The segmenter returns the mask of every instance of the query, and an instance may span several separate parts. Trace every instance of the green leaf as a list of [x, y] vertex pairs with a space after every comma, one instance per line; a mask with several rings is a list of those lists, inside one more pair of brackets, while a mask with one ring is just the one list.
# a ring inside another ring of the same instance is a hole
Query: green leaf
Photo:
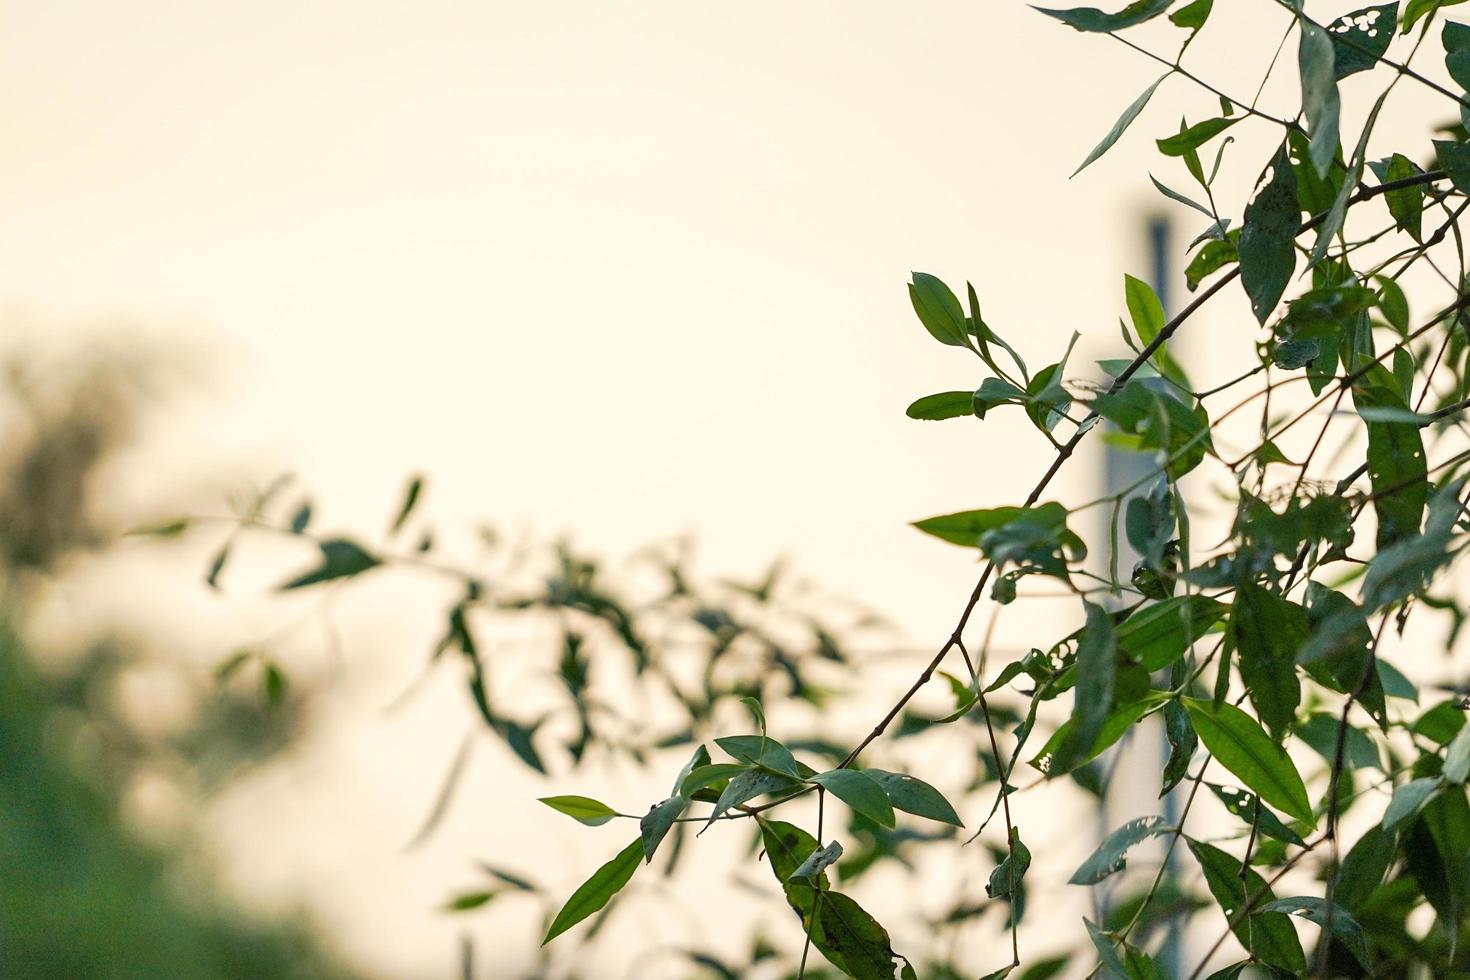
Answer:
[[[1368, 473], [1374, 492], [1374, 507], [1378, 522], [1377, 543], [1380, 553], [1393, 544], [1419, 532], [1428, 496], [1427, 466], [1420, 426], [1413, 422], [1367, 421], [1368, 439]], [[1380, 368], [1367, 374], [1352, 388], [1354, 403], [1359, 410], [1389, 408], [1409, 412], [1408, 405], [1396, 390], [1389, 374]]]
[[1462, 726], [1449, 745], [1443, 765], [1442, 774], [1445, 780], [1450, 783], [1464, 785], [1470, 777], [1470, 723]]
[[950, 543], [971, 548], [978, 548], [981, 535], [986, 531], [1003, 526], [1021, 516], [1025, 509], [1020, 507], [1007, 506], [989, 509], [964, 511], [913, 522], [912, 526], [927, 534], [932, 535]]
[[1173, 832], [1175, 828], [1167, 825], [1161, 816], [1149, 816], [1128, 821], [1107, 835], [1093, 853], [1071, 876], [1068, 883], [1076, 885], [1094, 885], [1124, 868], [1126, 864], [1126, 851], [1144, 840]]
[[1296, 264], [1294, 242], [1299, 229], [1300, 210], [1297, 198], [1297, 183], [1284, 142], [1258, 182], [1258, 189], [1246, 208], [1238, 246], [1242, 282], [1258, 321], [1264, 324], [1279, 301], [1295, 270]]
[[262, 694], [266, 705], [277, 706], [284, 700], [288, 684], [286, 675], [276, 663], [268, 661], [263, 664], [262, 681]]
[[810, 881], [823, 873], [825, 869], [837, 861], [843, 853], [843, 847], [837, 840], [826, 846], [816, 849], [789, 877], [794, 880], [803, 879]]
[[802, 778], [804, 774], [800, 765], [785, 746], [773, 739], [763, 736], [752, 735], [748, 736], [730, 736], [715, 739], [715, 743], [724, 751], [737, 760], [756, 765], [797, 778]]
[[974, 407], [974, 393], [969, 391], [952, 391], [929, 395], [918, 399], [908, 406], [906, 413], [909, 418], [920, 420], [941, 420], [972, 415]]
[[585, 797], [570, 795], [541, 798], [539, 801], [554, 809], [571, 817], [588, 826], [599, 826], [607, 823], [620, 814], [600, 801]]
[[1140, 949], [1120, 940], [1116, 942], [1122, 949], [1121, 955], [1115, 946], [1115, 939], [1085, 917], [1084, 922], [1099, 958], [1103, 976], [1109, 980], [1167, 980], [1165, 975], [1149, 956]]
[[882, 784], [867, 772], [845, 769], [837, 769], [811, 776], [810, 780], [825, 788], [859, 814], [885, 827], [894, 828], [896, 824], [892, 806]]
[[[1335, 762], [1341, 720], [1336, 716], [1324, 713], [1316, 713], [1295, 727], [1297, 735], [1332, 766]], [[1381, 768], [1381, 762], [1377, 748], [1367, 733], [1349, 724], [1344, 733], [1343, 769], [1348, 770], [1360, 768]]]
[[1334, 895], [1337, 902], [1345, 908], [1355, 910], [1367, 902], [1380, 886], [1397, 850], [1397, 835], [1378, 826], [1373, 826], [1363, 833], [1344, 859], [1338, 872]]
[[720, 763], [697, 767], [684, 779], [680, 786], [678, 795], [692, 799], [696, 793], [705, 788], [722, 781], [727, 781], [740, 773], [748, 771], [750, 767], [745, 764]]
[[1470, 193], [1470, 144], [1446, 140], [1434, 140], [1433, 144], [1435, 149], [1438, 167], [1447, 173], [1455, 188], [1462, 193]]
[[1214, 0], [1195, 0], [1170, 14], [1169, 19], [1176, 26], [1196, 32], [1204, 26], [1212, 10]]
[[1023, 403], [1028, 399], [1026, 393], [1009, 382], [999, 378], [986, 378], [972, 396], [971, 405], [974, 415], [983, 419], [989, 410], [1002, 404]]
[[1216, 117], [1187, 127], [1182, 125], [1179, 134], [1156, 141], [1159, 151], [1166, 156], [1179, 157], [1197, 149], [1204, 144], [1240, 121], [1241, 117], [1226, 118]]
[[911, 775], [876, 769], [862, 770], [877, 781], [887, 795], [893, 807], [902, 811], [958, 827], [964, 826], [954, 809], [940, 792], [925, 781]]
[[403, 499], [389, 529], [389, 533], [393, 534], [400, 530], [411, 515], [420, 499], [424, 486], [424, 478], [420, 475], [414, 475], [406, 487]]
[[673, 796], [655, 805], [640, 820], [640, 837], [644, 851], [645, 863], [650, 862], [662, 841], [677, 820], [688, 807], [690, 800], [681, 796]]
[[1397, 17], [1398, 1], [1391, 3], [1366, 7], [1337, 18], [1328, 25], [1327, 32], [1332, 39], [1334, 75], [1339, 80], [1361, 71], [1372, 68], [1385, 53], [1393, 37]]
[[486, 890], [468, 893], [457, 896], [444, 906], [444, 911], [455, 912], [469, 911], [484, 906], [501, 892], [497, 890]]
[[310, 501], [302, 503], [291, 519], [289, 527], [291, 532], [298, 535], [303, 534], [308, 528], [312, 515], [312, 507]]
[[1300, 18], [1299, 68], [1304, 112], [1307, 118], [1310, 138], [1310, 158], [1320, 177], [1326, 177], [1339, 151], [1339, 123], [1340, 103], [1334, 69], [1334, 44], [1327, 31], [1304, 16]]
[[1120, 30], [1139, 24], [1162, 14], [1175, 0], [1136, 0], [1116, 13], [1110, 14], [1095, 8], [1086, 7], [1069, 9], [1032, 8], [1044, 14], [1055, 18], [1082, 32], [1105, 33]]
[[758, 769], [750, 769], [734, 776], [721, 793], [705, 825], [706, 829], [730, 809], [762, 795], [794, 789], [800, 784], [795, 780], [781, 773]]
[[1361, 928], [1354, 918], [1343, 908], [1322, 898], [1309, 896], [1299, 896], [1271, 901], [1260, 907], [1256, 914], [1267, 914], [1275, 912], [1284, 912], [1307, 920], [1322, 928], [1330, 928], [1335, 937], [1341, 940], [1358, 962], [1371, 973], [1372, 968]]
[[[1398, 229], [1408, 232], [1417, 242], [1422, 236], [1422, 217], [1426, 188], [1423, 184], [1398, 188], [1387, 192], [1383, 196]], [[1395, 153], [1385, 161], [1370, 164], [1380, 181], [1386, 184], [1419, 175], [1423, 172], [1416, 164], [1401, 153]], [[1407, 326], [1407, 305], [1403, 301], [1403, 294], [1394, 281], [1381, 276], [1378, 280], [1384, 289], [1394, 289], [1402, 310], [1401, 316], [1395, 316], [1385, 307], [1384, 312], [1392, 324], [1402, 332]]]
[[1185, 709], [1176, 701], [1169, 701], [1163, 709], [1166, 739], [1170, 746], [1170, 754], [1162, 775], [1160, 799], [1172, 790], [1187, 774], [1189, 764], [1197, 748], [1198, 740]]
[[1191, 260], [1185, 270], [1186, 285], [1190, 292], [1194, 292], [1204, 279], [1226, 266], [1237, 262], [1239, 257], [1238, 246], [1240, 231], [1236, 229], [1229, 232], [1224, 240], [1210, 241]]
[[784, 890], [789, 905], [797, 913], [813, 944], [836, 968], [859, 980], [893, 980], [896, 958], [887, 931], [853, 900], [844, 895], [827, 890], [825, 871], [820, 871], [810, 880], [792, 880], [793, 876], [820, 845], [809, 834], [790, 824], [778, 821], [759, 820], [762, 841], [774, 875]]
[[1286, 915], [1276, 912], [1253, 915], [1244, 914], [1247, 902], [1254, 899], [1257, 905], [1273, 902], [1276, 898], [1260, 875], [1248, 867], [1243, 869], [1238, 859], [1211, 845], [1186, 837], [1186, 842], [1202, 869], [1210, 892], [1222, 910], [1236, 937], [1253, 956], [1294, 976], [1305, 974], [1305, 957], [1295, 931]]
[[941, 343], [949, 346], [970, 347], [963, 309], [951, 290], [939, 279], [926, 273], [914, 272], [908, 288], [912, 305], [921, 322], [933, 337]]
[[1117, 141], [1141, 112], [1159, 86], [1171, 73], [1167, 73], [1154, 82], [1127, 107], [1108, 132], [1071, 176], [1075, 176], [1106, 153]]
[[1407, 34], [1418, 20], [1438, 8], [1452, 6], [1464, 2], [1464, 0], [1410, 0], [1405, 8], [1401, 33]]
[[1265, 801], [1292, 816], [1314, 826], [1312, 811], [1302, 779], [1287, 753], [1245, 712], [1229, 704], [1214, 705], [1211, 701], [1185, 698], [1183, 702], [1198, 735], [1205, 746], [1220, 763]]
[[1079, 757], [1087, 754], [1106, 724], [1113, 707], [1117, 648], [1111, 617], [1100, 606], [1084, 601], [1086, 623], [1078, 640], [1076, 656], [1076, 684], [1074, 708], [1070, 720], [1071, 731], [1068, 740], [1057, 748], [1051, 765], [1064, 771], [1070, 771], [1080, 764]]
[[1393, 831], [1419, 813], [1429, 802], [1441, 788], [1443, 781], [1441, 777], [1427, 777], [1413, 780], [1395, 787], [1382, 821], [1382, 828], [1387, 831]]
[[1029, 868], [1032, 857], [1031, 853], [1022, 841], [1018, 827], [1012, 827], [1010, 833], [1010, 845], [1006, 858], [992, 871], [986, 886], [986, 894], [992, 898], [1015, 898], [1019, 893], [1024, 876]]
[[825, 892], [819, 904], [817, 916], [823, 941], [819, 943], [814, 933], [813, 943], [831, 962], [856, 980], [892, 980], [897, 954], [893, 951], [888, 931], [849, 896], [835, 892]]
[[[1138, 337], [1144, 346], [1152, 343], [1162, 330], [1166, 323], [1165, 311], [1156, 293], [1149, 284], [1125, 273], [1125, 301]], [[1183, 384], [1186, 380], [1182, 371], [1169, 356], [1166, 344], [1161, 344], [1151, 357], [1161, 374]]]
[[126, 532], [128, 536], [176, 537], [187, 531], [191, 526], [190, 520], [186, 518], [174, 518], [142, 526]]
[[557, 914], [542, 942], [543, 946], [604, 907], [629, 881], [639, 866], [643, 848], [641, 839], [636, 839], [612, 859], [601, 867], [574, 892]]
[[1144, 699], [1115, 709], [1109, 716], [1097, 738], [1089, 748], [1078, 756], [1065, 760], [1065, 766], [1057, 764], [1057, 750], [1071, 738], [1072, 724], [1070, 720], [1056, 730], [1029, 764], [1051, 778], [1063, 775], [1093, 759], [1119, 740], [1158, 700], [1154, 695]]
[[305, 587], [325, 582], [358, 575], [379, 565], [378, 559], [350, 540], [342, 539], [333, 539], [319, 543], [322, 559], [319, 566], [302, 574], [278, 587], [283, 591]]
[[1301, 607], [1253, 583], [1245, 583], [1237, 591], [1230, 622], [1231, 633], [1239, 656], [1239, 670], [1260, 719], [1279, 741], [1290, 727], [1302, 696], [1296, 672], [1296, 652], [1308, 635], [1307, 613]]
[[1200, 594], [1170, 598], [1149, 606], [1133, 614], [1115, 630], [1120, 655], [1152, 671], [1158, 670], [1174, 662], [1224, 616], [1230, 607], [1216, 600]]
[[1245, 790], [1211, 783], [1205, 783], [1231, 814], [1235, 815], [1248, 824], [1255, 823], [1260, 834], [1300, 847], [1305, 845], [1305, 841], [1273, 812], [1260, 803], [1255, 795]]

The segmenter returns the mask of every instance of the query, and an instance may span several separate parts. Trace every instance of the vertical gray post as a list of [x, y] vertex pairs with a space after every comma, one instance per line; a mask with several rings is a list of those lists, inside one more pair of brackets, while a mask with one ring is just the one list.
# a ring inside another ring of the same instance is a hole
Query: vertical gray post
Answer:
[[[1129, 760], [1115, 769], [1120, 785], [1116, 794], [1105, 786], [1100, 806], [1101, 834], [1105, 834], [1120, 822], [1138, 815], [1136, 806], [1143, 801], [1151, 801], [1157, 787], [1148, 788], [1127, 777], [1128, 772], [1154, 774], [1160, 772], [1170, 750], [1161, 733], [1157, 740], [1136, 741], [1125, 749]], [[1149, 266], [1149, 281], [1159, 298], [1167, 316], [1172, 313], [1171, 294], [1172, 267], [1170, 222], [1163, 215], [1148, 217], [1144, 228]], [[1103, 472], [1104, 494], [1112, 494], [1145, 480], [1154, 469], [1154, 461], [1146, 455], [1108, 448], [1104, 453]], [[1177, 925], [1172, 925], [1156, 960], [1165, 976], [1178, 976], [1180, 936]], [[1126, 540], [1120, 540], [1119, 573], [1126, 580], [1137, 558], [1128, 548]], [[1178, 819], [1178, 805], [1171, 793], [1163, 802], [1163, 817], [1171, 824]], [[1126, 812], [1114, 814], [1115, 805]]]

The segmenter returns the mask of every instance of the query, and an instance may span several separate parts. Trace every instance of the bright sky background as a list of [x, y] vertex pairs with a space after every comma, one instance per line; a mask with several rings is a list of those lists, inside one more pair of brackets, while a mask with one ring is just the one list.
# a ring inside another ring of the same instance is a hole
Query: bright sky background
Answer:
[[[1005, 423], [914, 423], [902, 411], [916, 395], [979, 384], [973, 360], [932, 343], [912, 315], [903, 284], [911, 268], [977, 284], [987, 320], [1039, 366], [1057, 358], [1072, 329], [1088, 335], [1076, 364], [1111, 353], [1123, 271], [1144, 274], [1142, 221], [1162, 204], [1143, 171], [1183, 188], [1183, 167], [1156, 157], [1151, 140], [1219, 110], [1212, 99], [1172, 80], [1113, 153], [1072, 182], [1067, 175], [1159, 69], [1114, 41], [1077, 35], [1015, 2], [423, 2], [102, 3], [9, 4], [0, 38], [0, 215], [0, 302], [61, 340], [143, 336], [199, 360], [198, 381], [126, 493], [143, 502], [160, 487], [203, 481], [219, 493], [291, 467], [316, 491], [327, 526], [378, 528], [408, 471], [429, 472], [434, 516], [450, 528], [482, 520], [559, 532], [614, 556], [661, 535], [696, 531], [706, 569], [751, 574], [783, 552], [820, 583], [887, 611], [922, 645], [945, 636], [974, 575], [973, 556], [923, 538], [905, 522], [945, 511], [1019, 501], [1051, 455], [1041, 439]], [[313, 875], [355, 887], [313, 889], [353, 948], [401, 976], [445, 975], [454, 931], [431, 912], [475, 837], [462, 826], [430, 874], [391, 853], [421, 811], [456, 734], [424, 719], [406, 736], [375, 711], [417, 666], [420, 648], [348, 687], [340, 725], [289, 789], [328, 807], [322, 836], [263, 857], [258, 876], [309, 887]], [[1204, 51], [1193, 67], [1247, 100], [1271, 47], [1256, 34], [1244, 59]], [[1241, 296], [1196, 322], [1186, 343], [1204, 384], [1230, 375], [1207, 356], [1210, 332], [1249, 329]], [[1244, 124], [1226, 168], [1236, 214], [1272, 134]], [[1246, 38], [1257, 15], [1286, 24], [1270, 0], [1217, 4], [1213, 36]], [[1091, 495], [1097, 459], [1080, 456], [1058, 487], [1067, 500]], [[181, 615], [218, 632], [217, 601], [201, 595]], [[1179, 33], [1164, 23], [1132, 36], [1167, 54]], [[569, 874], [593, 862], [594, 844], [562, 844]], [[243, 841], [258, 809], [242, 808], [231, 825]], [[1202, 222], [1180, 214], [1185, 242]], [[1294, 44], [1283, 57], [1290, 95]]]

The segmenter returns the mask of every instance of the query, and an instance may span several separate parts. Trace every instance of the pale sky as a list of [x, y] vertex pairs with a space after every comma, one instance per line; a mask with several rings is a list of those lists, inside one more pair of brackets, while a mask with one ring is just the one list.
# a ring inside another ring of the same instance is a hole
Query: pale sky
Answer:
[[[1125, 270], [1143, 275], [1142, 221], [1164, 206], [1144, 172], [1183, 187], [1183, 166], [1157, 157], [1151, 140], [1219, 111], [1214, 99], [1172, 79], [1112, 153], [1073, 181], [1066, 178], [1159, 67], [1107, 38], [1078, 35], [1016, 2], [423, 2], [100, 3], [8, 4], [0, 44], [0, 215], [0, 302], [55, 334], [94, 339], [132, 321], [155, 343], [208, 353], [199, 383], [147, 458], [168, 481], [227, 489], [294, 468], [315, 491], [330, 527], [377, 529], [407, 472], [428, 472], [435, 519], [461, 529], [479, 520], [560, 532], [613, 556], [663, 535], [694, 531], [707, 570], [749, 574], [784, 552], [811, 578], [889, 613], [921, 647], [943, 639], [972, 583], [974, 557], [920, 536], [906, 522], [950, 510], [1018, 502], [1051, 457], [1045, 442], [1004, 419], [921, 424], [902, 414], [915, 396], [980, 383], [974, 359], [933, 343], [913, 316], [903, 284], [914, 268], [977, 286], [987, 320], [1039, 366], [1056, 359], [1073, 329], [1085, 333], [1076, 366], [1112, 353]], [[401, 977], [446, 975], [454, 931], [429, 909], [467, 858], [463, 826], [428, 878], [394, 854], [458, 737], [429, 722], [403, 735], [374, 712], [417, 664], [400, 662], [349, 683], [313, 766], [350, 757], [354, 783], [341, 816], [383, 836], [291, 847], [273, 880], [335, 875], [375, 860], [400, 862], [346, 898], [310, 889], [359, 953]], [[1202, 43], [1195, 69], [1247, 100], [1286, 21], [1270, 0], [1217, 4], [1212, 35], [1241, 40], [1241, 58]], [[1225, 168], [1235, 214], [1269, 150], [1271, 132], [1243, 124]], [[1202, 383], [1229, 376], [1201, 340], [1213, 331], [1250, 329], [1241, 295], [1190, 325]], [[1057, 487], [1063, 500], [1092, 496], [1097, 458], [1083, 453]], [[217, 600], [200, 595], [180, 615], [221, 634]], [[1168, 55], [1180, 34], [1163, 22], [1130, 36]], [[569, 875], [601, 858], [581, 843], [564, 861]], [[1174, 207], [1184, 242], [1201, 223]], [[1289, 45], [1282, 92], [1294, 94]], [[152, 476], [126, 491], [146, 501]]]

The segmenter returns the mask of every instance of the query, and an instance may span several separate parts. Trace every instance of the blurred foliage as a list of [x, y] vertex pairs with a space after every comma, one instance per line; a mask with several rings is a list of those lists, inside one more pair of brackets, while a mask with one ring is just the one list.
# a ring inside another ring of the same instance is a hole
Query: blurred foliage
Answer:
[[[6, 877], [0, 905], [0, 975], [17, 980], [208, 978], [331, 978], [348, 976], [299, 917], [289, 923], [260, 920], [230, 904], [215, 880], [196, 829], [198, 796], [218, 788], [250, 765], [260, 763], [287, 744], [302, 720], [299, 700], [266, 712], [254, 697], [231, 695], [146, 652], [147, 644], [107, 636], [90, 641], [81, 655], [48, 650], [44, 639], [23, 640], [33, 602], [83, 553], [105, 547], [112, 536], [95, 513], [96, 476], [132, 438], [151, 375], [143, 362], [85, 356], [40, 370], [27, 361], [11, 366], [0, 416], [5, 437], [0, 456], [0, 819], [0, 863]], [[163, 670], [174, 683], [168, 687], [206, 709], [163, 733], [136, 725], [118, 696], [123, 683], [150, 669]], [[165, 779], [177, 803], [164, 814], [129, 814], [128, 802], [149, 779]], [[160, 840], [142, 833], [151, 819]]]

